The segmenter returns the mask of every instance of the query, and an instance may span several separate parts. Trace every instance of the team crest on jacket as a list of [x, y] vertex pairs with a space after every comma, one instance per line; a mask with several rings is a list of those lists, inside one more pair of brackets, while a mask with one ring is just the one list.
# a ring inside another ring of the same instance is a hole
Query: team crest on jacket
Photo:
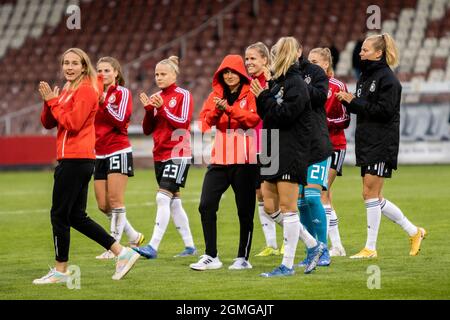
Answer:
[[169, 103], [169, 107], [173, 108], [174, 107], [176, 106], [177, 102], [175, 97], [172, 97]]
[[281, 105], [282, 104], [284, 100], [283, 101], [284, 91], [284, 87], [281, 87], [277, 94], [273, 97], [276, 99], [278, 105]]
[[327, 98], [329, 99], [332, 95], [332, 91], [330, 88], [328, 91]]
[[375, 92], [376, 88], [375, 80], [373, 80], [373, 82], [371, 84], [369, 91], [371, 92]]
[[108, 102], [111, 104], [113, 104], [116, 100], [116, 98], [114, 94], [112, 95], [108, 98]]
[[246, 99], [244, 99], [240, 102], [240, 106], [242, 110], [246, 105], [247, 104]]
[[307, 75], [304, 80], [307, 84], [310, 84], [311, 80], [311, 79], [310, 75]]

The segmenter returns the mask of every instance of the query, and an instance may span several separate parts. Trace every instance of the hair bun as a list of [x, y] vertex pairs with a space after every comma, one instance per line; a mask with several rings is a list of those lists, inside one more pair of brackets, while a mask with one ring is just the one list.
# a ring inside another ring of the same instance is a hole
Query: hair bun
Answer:
[[169, 60], [178, 66], [179, 64], [179, 57], [177, 56], [171, 56], [167, 59]]

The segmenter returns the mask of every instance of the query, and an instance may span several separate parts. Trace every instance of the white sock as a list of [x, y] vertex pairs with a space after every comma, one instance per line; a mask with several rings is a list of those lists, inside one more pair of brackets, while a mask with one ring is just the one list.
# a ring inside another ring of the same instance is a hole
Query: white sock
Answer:
[[277, 211], [273, 213], [268, 215], [272, 218], [273, 222], [274, 221], [282, 227], [283, 227], [283, 219], [284, 215], [282, 214], [280, 210]]
[[126, 235], [130, 243], [131, 242], [136, 242], [139, 236], [139, 234], [132, 226], [126, 218], [125, 225], [123, 231]]
[[171, 213], [175, 226], [182, 238], [186, 247], [194, 247], [193, 239], [189, 225], [188, 217], [182, 205], [181, 198], [175, 197], [171, 201], [170, 208], [171, 206]]
[[271, 247], [275, 249], [277, 249], [276, 235], [276, 228], [275, 221], [265, 212], [264, 207], [264, 203], [259, 201], [258, 206], [258, 210], [259, 216], [266, 242], [267, 247]]
[[373, 198], [371, 199], [365, 200], [366, 209], [367, 213], [367, 226], [368, 224], [366, 245], [365, 247], [371, 250], [376, 250], [377, 237], [381, 219], [381, 210], [380, 203], [378, 198]]
[[299, 230], [300, 222], [299, 217], [297, 212], [290, 212], [286, 213], [282, 213], [283, 217], [283, 222], [284, 226], [283, 230], [284, 242], [285, 247], [282, 262], [282, 264], [291, 269], [293, 266], [295, 255], [299, 237]]
[[331, 209], [330, 216], [330, 226], [328, 230], [329, 230], [329, 236], [332, 246], [334, 246], [338, 247], [342, 246], [340, 235], [338, 227], [338, 223], [339, 221], [336, 213], [334, 209]]
[[123, 232], [126, 221], [127, 221], [125, 207], [121, 207], [119, 208], [113, 208], [111, 211], [112, 216], [111, 221], [111, 232], [113, 237], [116, 241], [120, 242]]
[[171, 213], [170, 212], [170, 206], [171, 198], [167, 195], [163, 193], [158, 192], [156, 196], [157, 210], [156, 218], [155, 220], [155, 224], [152, 237], [149, 243], [155, 250], [158, 250], [161, 241], [164, 235], [168, 225], [170, 218]]
[[310, 234], [304, 226], [304, 225], [300, 223], [299, 232], [299, 238], [305, 245], [308, 249], [312, 248], [318, 245], [318, 241]]
[[330, 219], [331, 211], [332, 209], [330, 204], [323, 204], [323, 208], [324, 208], [326, 214], [327, 226], [327, 235], [329, 232], [330, 225], [330, 221], [331, 217]]
[[386, 199], [382, 199], [381, 204], [381, 212], [389, 219], [398, 224], [407, 232], [409, 236], [414, 236], [418, 231], [417, 227], [411, 223], [397, 206], [393, 203]]

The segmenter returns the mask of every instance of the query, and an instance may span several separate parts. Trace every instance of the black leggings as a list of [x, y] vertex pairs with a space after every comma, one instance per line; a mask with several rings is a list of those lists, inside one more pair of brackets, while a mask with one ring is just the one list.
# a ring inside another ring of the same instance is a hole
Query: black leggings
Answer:
[[253, 222], [256, 199], [255, 196], [255, 183], [257, 178], [257, 174], [259, 169], [257, 165], [250, 164], [240, 165], [213, 165], [209, 166], [204, 178], [199, 208], [202, 224], [206, 248], [205, 253], [212, 257], [217, 257], [217, 212], [222, 194], [227, 190], [231, 184], [235, 195], [235, 199], [240, 225], [240, 237], [238, 253], [237, 257], [244, 257], [247, 261], [250, 253], [253, 229]]
[[55, 259], [59, 262], [67, 262], [69, 258], [70, 234], [70, 226], [98, 243], [106, 249], [109, 249], [115, 241], [100, 225], [87, 216], [86, 210], [88, 191], [88, 187], [94, 168], [94, 161], [82, 159], [70, 159], [68, 160], [62, 160], [55, 169], [53, 193], [52, 197], [51, 220], [53, 231], [53, 238], [55, 250]]

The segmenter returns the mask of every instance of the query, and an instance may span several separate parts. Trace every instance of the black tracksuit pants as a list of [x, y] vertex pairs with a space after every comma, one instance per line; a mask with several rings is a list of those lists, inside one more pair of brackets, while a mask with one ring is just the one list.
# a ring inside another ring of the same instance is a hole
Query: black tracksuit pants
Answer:
[[243, 257], [248, 260], [250, 253], [253, 230], [253, 220], [256, 201], [255, 190], [255, 185], [259, 168], [256, 164], [239, 164], [235, 165], [210, 165], [205, 175], [203, 183], [199, 209], [201, 217], [205, 243], [206, 248], [205, 253], [212, 257], [217, 257], [217, 212], [222, 194], [227, 190], [230, 185], [233, 189], [235, 195], [235, 199], [240, 225], [240, 235], [239, 248], [237, 257]]
[[88, 191], [88, 187], [94, 168], [94, 160], [84, 159], [68, 159], [60, 161], [54, 172], [54, 183], [52, 199], [51, 218], [55, 251], [55, 259], [59, 262], [67, 262], [69, 258], [70, 234], [70, 226], [98, 243], [106, 249], [109, 249], [115, 241], [100, 225], [87, 216], [86, 210]]

